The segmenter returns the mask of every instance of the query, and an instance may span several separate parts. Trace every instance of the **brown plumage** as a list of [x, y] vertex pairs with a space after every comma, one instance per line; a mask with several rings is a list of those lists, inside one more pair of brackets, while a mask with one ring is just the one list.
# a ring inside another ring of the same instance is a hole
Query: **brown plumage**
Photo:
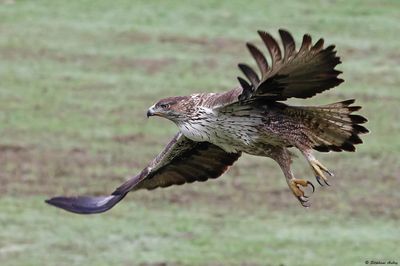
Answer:
[[188, 96], [170, 97], [159, 101], [148, 110], [147, 116], [161, 116], [174, 122], [180, 130], [162, 152], [137, 175], [131, 178], [115, 190], [110, 196], [92, 197], [83, 196], [77, 197], [55, 197], [45, 202], [75, 213], [94, 213], [103, 212], [111, 208], [123, 198], [130, 191], [141, 189], [152, 189], [206, 180], [219, 177], [238, 159], [243, 152], [253, 155], [269, 157], [279, 163], [290, 189], [303, 206], [309, 207], [309, 202], [301, 188], [309, 185], [316, 189], [309, 180], [295, 178], [290, 168], [292, 155], [288, 148], [294, 147], [300, 150], [310, 165], [320, 185], [329, 184], [327, 175], [332, 176], [331, 172], [314, 157], [313, 150], [326, 152], [355, 151], [355, 145], [363, 142], [359, 135], [369, 132], [362, 124], [367, 121], [363, 116], [352, 114], [362, 107], [352, 105], [355, 100], [348, 100], [321, 106], [291, 106], [280, 102], [290, 98], [308, 98], [339, 85], [343, 80], [337, 77], [341, 72], [334, 69], [340, 62], [333, 45], [324, 48], [324, 41], [320, 38], [314, 45], [308, 33], [304, 37], [298, 52], [292, 35], [284, 30], [279, 30], [283, 50], [271, 35], [262, 31], [258, 32], [271, 57], [269, 62], [259, 48], [250, 43], [246, 46], [259, 67], [260, 75], [251, 67], [245, 64], [238, 64], [239, 68], [247, 79], [238, 77], [240, 86], [224, 93], [201, 93]]

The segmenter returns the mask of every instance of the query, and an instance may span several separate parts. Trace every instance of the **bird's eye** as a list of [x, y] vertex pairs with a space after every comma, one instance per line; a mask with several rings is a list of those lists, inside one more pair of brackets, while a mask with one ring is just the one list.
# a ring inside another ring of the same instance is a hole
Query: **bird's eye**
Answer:
[[159, 106], [163, 109], [167, 109], [171, 106], [168, 104], [162, 104]]

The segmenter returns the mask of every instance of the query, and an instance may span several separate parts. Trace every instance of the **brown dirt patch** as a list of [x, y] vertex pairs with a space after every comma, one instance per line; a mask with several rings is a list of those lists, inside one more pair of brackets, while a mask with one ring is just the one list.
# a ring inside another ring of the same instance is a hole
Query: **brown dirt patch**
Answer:
[[351, 200], [350, 205], [353, 206], [358, 206], [350, 211], [354, 215], [359, 215], [366, 212], [374, 216], [388, 216], [394, 219], [400, 219], [400, 204], [397, 198], [387, 195], [381, 195], [379, 196], [371, 196], [365, 197], [367, 196], [356, 198]]
[[82, 62], [93, 61], [97, 58], [93, 55], [83, 54], [66, 54], [59, 51], [44, 48], [38, 49], [31, 49], [18, 47], [13, 46], [13, 47], [0, 47], [0, 53], [2, 57], [8, 60], [16, 60], [33, 59], [37, 60], [44, 59], [48, 59], [62, 63], [71, 62], [84, 61]]
[[9, 4], [7, 5], [15, 4], [15, 0], [0, 0], [0, 4]]
[[155, 74], [161, 71], [176, 61], [175, 59], [169, 58], [154, 59], [146, 58], [130, 58], [122, 57], [115, 59], [111, 60], [111, 63], [107, 67], [118, 70], [135, 69], [139, 69], [143, 71], [147, 74]]
[[113, 139], [113, 141], [120, 143], [127, 143], [136, 142], [144, 139], [144, 134], [140, 133], [138, 134], [133, 134], [127, 135], [115, 136], [111, 139]]
[[68, 150], [43, 150], [35, 148], [28, 148], [1, 144], [0, 153], [0, 164], [1, 168], [0, 175], [0, 194], [3, 195], [7, 194], [12, 195], [16, 194], [23, 195], [53, 194], [61, 189], [66, 193], [75, 193], [77, 189], [105, 191], [103, 189], [113, 189], [106, 186], [113, 179], [116, 185], [124, 180], [124, 176], [118, 176], [111, 171], [117, 167], [132, 169], [136, 169], [140, 167], [137, 163], [131, 160], [122, 158], [116, 155], [111, 157], [108, 152], [92, 154], [81, 148], [75, 148]]
[[207, 69], [208, 71], [214, 69], [218, 68], [218, 60], [214, 58], [206, 58], [202, 60], [194, 62], [191, 67], [193, 70], [194, 71], [198, 69]]
[[24, 151], [29, 150], [27, 149], [29, 148], [18, 145], [6, 144], [0, 144], [0, 152], [13, 152], [15, 153]]
[[70, 63], [79, 64], [79, 66], [88, 69], [94, 69], [98, 68], [108, 70], [120, 71], [125, 70], [132, 70], [139, 69], [150, 75], [161, 71], [171, 64], [175, 62], [175, 59], [169, 58], [145, 58], [115, 57], [77, 53], [68, 53], [68, 54], [53, 50], [43, 48], [38, 50], [14, 47], [7, 47], [0, 48], [0, 53], [4, 59], [13, 61], [30, 59], [33, 60], [41, 60], [45, 59], [55, 61], [61, 63]]
[[[176, 59], [171, 57], [167, 58], [136, 58], [127, 56], [119, 57], [115, 57], [98, 54], [72, 53], [67, 53], [60, 51], [46, 48], [36, 49], [33, 47], [0, 47], [0, 53], [3, 58], [10, 61], [27, 60], [50, 60], [61, 63], [69, 63], [76, 64], [80, 67], [87, 69], [95, 69], [97, 68], [114, 71], [131, 70], [139, 69], [150, 75], [163, 71], [167, 67], [176, 62]], [[218, 53], [222, 52], [227, 54], [232, 53], [245, 53], [245, 48], [244, 41], [234, 39], [224, 38], [189, 37], [185, 36], [166, 35], [158, 37], [157, 41], [164, 43], [183, 44], [192, 47], [197, 47], [204, 48], [206, 53]], [[123, 41], [127, 40], [131, 42], [142, 43], [150, 42], [153, 37], [143, 33], [128, 33], [118, 33], [117, 38]], [[198, 63], [193, 64], [193, 68], [206, 66], [213, 69], [217, 67], [218, 63], [217, 59], [211, 58], [207, 58]]]
[[[81, 90], [90, 91], [108, 90], [112, 88], [113, 86], [108, 83], [96, 82], [89, 82], [91, 83], [80, 84], [82, 85], [72, 87], [72, 89], [78, 90], [81, 91]], [[64, 79], [68, 79], [68, 77], [64, 77]]]
[[227, 38], [218, 37], [220, 38], [195, 37], [179, 36], [168, 35], [160, 36], [158, 39], [159, 42], [168, 43], [180, 44], [184, 44], [192, 46], [197, 46], [206, 48], [208, 52], [219, 52], [224, 51], [228, 53], [231, 52], [243, 51], [246, 43], [242, 40]]
[[139, 32], [125, 31], [127, 32], [120, 32], [116, 34], [113, 38], [116, 42], [126, 42], [131, 44], [132, 43], [146, 43], [150, 42], [153, 38], [149, 35], [145, 33]]

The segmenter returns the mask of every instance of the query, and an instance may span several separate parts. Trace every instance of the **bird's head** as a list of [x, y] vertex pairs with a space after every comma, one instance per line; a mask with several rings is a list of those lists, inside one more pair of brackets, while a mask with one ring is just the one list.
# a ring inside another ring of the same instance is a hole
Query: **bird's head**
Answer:
[[180, 96], [176, 97], [171, 97], [159, 100], [159, 101], [148, 109], [147, 113], [147, 117], [154, 116], [159, 116], [168, 119], [174, 122], [178, 122], [187, 119], [189, 115], [192, 111], [193, 105], [190, 97], [186, 96]]

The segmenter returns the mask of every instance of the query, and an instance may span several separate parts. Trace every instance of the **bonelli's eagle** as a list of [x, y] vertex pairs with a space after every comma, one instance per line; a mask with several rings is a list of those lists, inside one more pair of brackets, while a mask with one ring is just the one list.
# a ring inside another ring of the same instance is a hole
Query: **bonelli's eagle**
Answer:
[[108, 196], [90, 197], [86, 196], [70, 197], [55, 197], [45, 202], [71, 212], [87, 214], [107, 211], [125, 197], [128, 192], [143, 189], [151, 190], [156, 188], [208, 180], [219, 177], [244, 153], [259, 156], [270, 157], [278, 163], [282, 170], [290, 190], [304, 207], [311, 206], [301, 187], [311, 186], [314, 192], [314, 186], [309, 180], [296, 178], [291, 171], [291, 153], [288, 148], [297, 148], [303, 154], [320, 185], [328, 184], [328, 177], [334, 175], [314, 157], [314, 150], [324, 152], [356, 151], [354, 145], [362, 143], [359, 135], [369, 132], [362, 124], [367, 121], [364, 117], [352, 113], [362, 108], [354, 105], [354, 99], [318, 106], [291, 106], [282, 102], [289, 98], [308, 98], [339, 85], [344, 81], [337, 76], [342, 73], [334, 68], [342, 62], [336, 53], [334, 44], [326, 47], [322, 38], [313, 45], [310, 35], [305, 34], [298, 51], [292, 36], [288, 31], [280, 29], [279, 33], [283, 50], [274, 37], [263, 31], [257, 31], [270, 54], [270, 60], [253, 44], [247, 42], [247, 47], [258, 66], [260, 74], [246, 64], [238, 65], [246, 78], [238, 78], [240, 86], [222, 93], [202, 93], [162, 99], [148, 109], [147, 116], [159, 116], [169, 119], [177, 125], [179, 131], [161, 153], [139, 173], [129, 179]]

